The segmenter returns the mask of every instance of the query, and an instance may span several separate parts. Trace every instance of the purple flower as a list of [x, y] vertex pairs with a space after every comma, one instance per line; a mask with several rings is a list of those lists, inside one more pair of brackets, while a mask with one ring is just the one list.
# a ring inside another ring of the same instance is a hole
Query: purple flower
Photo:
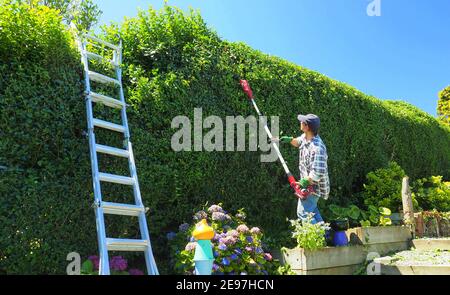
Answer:
[[195, 238], [194, 237], [190, 237], [189, 241], [193, 243], [194, 241], [195, 243]]
[[249, 228], [244, 224], [242, 224], [237, 227], [237, 231], [240, 233], [247, 233], [249, 232]]
[[190, 225], [188, 223], [184, 223], [179, 226], [179, 231], [181, 232], [185, 232], [189, 229]]
[[241, 255], [242, 254], [242, 250], [239, 248], [237, 248], [233, 251], [239, 255]]
[[224, 258], [222, 259], [222, 263], [225, 267], [226, 266], [230, 265], [230, 261], [226, 258]]
[[230, 257], [231, 260], [235, 260], [239, 258], [238, 257], [236, 254], [231, 254]]
[[212, 215], [212, 220], [217, 221], [223, 221], [230, 220], [231, 218], [230, 216], [221, 212], [213, 212]]
[[264, 259], [268, 261], [271, 261], [272, 259], [272, 255], [269, 253], [265, 253], [264, 255]]
[[262, 248], [260, 247], [256, 247], [255, 252], [258, 254], [260, 254], [264, 252]]
[[166, 234], [166, 237], [169, 241], [174, 239], [176, 237], [176, 233], [174, 232], [170, 232]]
[[238, 231], [234, 230], [229, 231], [227, 232], [227, 236], [238, 237], [239, 235]]
[[130, 275], [144, 275], [144, 274], [141, 270], [137, 269], [130, 269], [129, 272]]
[[257, 235], [261, 233], [261, 231], [258, 227], [254, 227], [250, 230], [251, 234], [253, 234]]
[[220, 245], [219, 243], [218, 249], [224, 251], [228, 248], [227, 247], [226, 245], [221, 243]]
[[196, 243], [194, 242], [190, 242], [186, 245], [185, 250], [190, 252], [191, 251], [195, 250], [196, 247]]
[[208, 217], [206, 212], [202, 210], [200, 211], [198, 211], [194, 216], [194, 220], [199, 221], [203, 219], [207, 219], [207, 217]]
[[209, 207], [208, 210], [209, 213], [220, 212], [220, 213], [224, 213], [226, 212], [222, 209], [223, 208], [217, 205], [213, 205]]
[[213, 254], [215, 258], [219, 256], [219, 253], [217, 251], [213, 251]]
[[247, 252], [253, 252], [253, 248], [248, 246], [246, 246], [245, 249]]
[[127, 260], [125, 259], [121, 256], [114, 256], [110, 261], [110, 265], [111, 269], [118, 271], [124, 271], [128, 267]]
[[213, 239], [212, 237], [212, 241], [218, 241], [220, 239], [220, 235], [216, 233], [215, 232]]
[[217, 271], [219, 268], [219, 266], [215, 263], [213, 263], [212, 269], [213, 271]]
[[98, 270], [99, 268], [99, 257], [95, 255], [91, 256], [89, 256], [88, 259], [92, 262], [94, 266], [94, 270]]
[[252, 243], [253, 242], [253, 238], [251, 236], [247, 236], [246, 239], [246, 240], [248, 243]]

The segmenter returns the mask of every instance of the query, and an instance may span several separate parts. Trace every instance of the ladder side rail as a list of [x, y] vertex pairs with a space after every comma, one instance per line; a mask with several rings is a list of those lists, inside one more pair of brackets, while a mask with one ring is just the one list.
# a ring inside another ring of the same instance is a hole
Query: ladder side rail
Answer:
[[106, 233], [103, 210], [100, 205], [102, 201], [101, 190], [99, 176], [97, 156], [95, 148], [96, 143], [95, 138], [93, 120], [93, 116], [92, 101], [89, 95], [90, 90], [90, 86], [88, 61], [86, 53], [86, 44], [84, 40], [81, 44], [82, 62], [84, 66], [85, 74], [87, 121], [91, 165], [93, 180], [93, 188], [96, 207], [95, 211], [96, 219], [96, 225], [98, 233], [98, 242], [100, 257], [99, 274], [106, 275], [110, 275], [109, 258], [108, 251], [106, 245]]

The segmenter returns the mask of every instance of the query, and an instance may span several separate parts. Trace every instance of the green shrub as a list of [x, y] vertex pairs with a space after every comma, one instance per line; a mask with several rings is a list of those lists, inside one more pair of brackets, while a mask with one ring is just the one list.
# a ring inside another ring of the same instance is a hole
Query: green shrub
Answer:
[[330, 228], [328, 223], [320, 222], [313, 224], [312, 222], [313, 218], [313, 214], [309, 213], [306, 218], [307, 219], [301, 220], [299, 219], [289, 220], [292, 228], [292, 238], [296, 239], [298, 247], [308, 250], [316, 250], [324, 248], [326, 245], [325, 232], [330, 229]]
[[420, 179], [416, 181], [413, 185], [413, 194], [418, 203], [420, 209], [429, 211], [432, 210], [436, 210], [442, 212], [446, 212], [450, 211], [450, 182], [444, 182], [442, 176], [432, 176], [432, 177]]
[[[399, 212], [402, 208], [402, 198], [401, 193], [403, 176], [406, 176], [405, 171], [395, 162], [390, 162], [386, 168], [381, 168], [367, 174], [367, 183], [364, 184], [364, 189], [363, 193], [364, 199], [365, 206], [386, 207], [395, 212]], [[414, 205], [417, 206], [417, 202], [414, 198], [413, 201]]]

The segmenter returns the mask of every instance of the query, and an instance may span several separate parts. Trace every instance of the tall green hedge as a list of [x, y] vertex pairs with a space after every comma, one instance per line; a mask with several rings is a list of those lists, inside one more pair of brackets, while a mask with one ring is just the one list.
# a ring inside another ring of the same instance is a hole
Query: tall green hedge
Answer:
[[[122, 23], [105, 27], [104, 38], [117, 43], [116, 33], [120, 33], [124, 46], [124, 82], [129, 114], [129, 122], [142, 195], [146, 206], [150, 207], [148, 218], [157, 262], [164, 273], [168, 271], [168, 255], [165, 234], [191, 218], [193, 211], [206, 203], [222, 202], [232, 211], [245, 206], [250, 224], [260, 225], [269, 236], [287, 228], [286, 217], [295, 217], [296, 201], [289, 189], [281, 166], [277, 163], [260, 163], [260, 152], [173, 152], [170, 139], [176, 130], [170, 128], [174, 116], [183, 115], [193, 118], [194, 108], [203, 108], [203, 116], [255, 115], [234, 78], [238, 76], [250, 80], [261, 109], [267, 114], [280, 116], [280, 127], [284, 134], [299, 135], [297, 113], [317, 113], [322, 119], [321, 135], [328, 148], [332, 195], [329, 202], [363, 204], [351, 194], [360, 190], [367, 172], [386, 165], [389, 160], [396, 160], [412, 178], [436, 175], [450, 176], [450, 131], [432, 117], [406, 103], [380, 101], [342, 83], [275, 57], [266, 55], [243, 44], [223, 41], [208, 27], [197, 12], [188, 13], [166, 6], [161, 12], [150, 9]], [[82, 130], [86, 129], [81, 66], [71, 38], [54, 11], [40, 7], [31, 10], [24, 6], [11, 6], [0, 7], [0, 139], [0, 166], [9, 167], [0, 171], [0, 217], [2, 226], [0, 230], [0, 272], [15, 273], [65, 273], [66, 254], [74, 250], [86, 255], [97, 252], [94, 214], [90, 206], [93, 200], [88, 145]], [[110, 217], [109, 236], [135, 237], [137, 224], [135, 220]], [[105, 200], [125, 201], [127, 192], [115, 187], [104, 186]], [[297, 173], [298, 151], [283, 146], [282, 151], [293, 172]], [[122, 163], [105, 158], [100, 161], [108, 172], [126, 173]], [[110, 134], [97, 132], [99, 141], [119, 145], [121, 140]], [[102, 116], [108, 115], [108, 109], [97, 107], [95, 112]]]

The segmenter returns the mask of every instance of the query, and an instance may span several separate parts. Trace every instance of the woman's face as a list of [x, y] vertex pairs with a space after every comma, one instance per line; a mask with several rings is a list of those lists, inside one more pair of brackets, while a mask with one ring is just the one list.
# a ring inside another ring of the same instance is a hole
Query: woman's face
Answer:
[[309, 128], [307, 124], [303, 122], [301, 122], [300, 126], [300, 130], [305, 133], [310, 130], [309, 129]]

